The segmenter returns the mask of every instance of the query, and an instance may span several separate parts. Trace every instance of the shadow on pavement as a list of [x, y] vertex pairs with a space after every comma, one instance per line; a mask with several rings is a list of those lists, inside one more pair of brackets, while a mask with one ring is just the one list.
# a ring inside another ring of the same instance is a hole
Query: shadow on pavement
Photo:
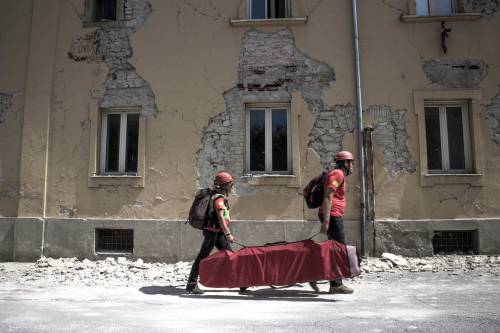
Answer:
[[[320, 297], [321, 296], [330, 295], [326, 292], [321, 292], [317, 293], [312, 291], [305, 291], [293, 289], [282, 289], [270, 288], [254, 290], [250, 289], [244, 292], [233, 289], [203, 289], [204, 294], [200, 295], [187, 294], [183, 287], [161, 286], [147, 286], [139, 288], [139, 291], [148, 295], [166, 295], [183, 297], [188, 298], [211, 299], [244, 300], [264, 300], [287, 301], [314, 302], [338, 302], [339, 300]], [[219, 293], [231, 293], [231, 295], [226, 294], [222, 295]]]

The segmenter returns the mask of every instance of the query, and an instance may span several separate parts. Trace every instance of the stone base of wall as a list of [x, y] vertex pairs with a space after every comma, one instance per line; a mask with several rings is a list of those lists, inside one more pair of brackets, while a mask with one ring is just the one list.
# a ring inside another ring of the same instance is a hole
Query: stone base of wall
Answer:
[[491, 255], [500, 253], [500, 219], [452, 219], [448, 220], [442, 219], [440, 220], [385, 220], [376, 221], [374, 233], [371, 237], [375, 240], [375, 246], [373, 251], [376, 257], [386, 252], [407, 256], [433, 256], [433, 251], [432, 241], [435, 231], [476, 231], [477, 235], [477, 249], [479, 254]]
[[[192, 261], [196, 255], [202, 242], [201, 232], [178, 220], [123, 220], [101, 219], [51, 219], [29, 218], [0, 218], [0, 261], [34, 261], [43, 256], [56, 258], [63, 257], [72, 257], [94, 259], [101, 259], [108, 256], [126, 256], [132, 259], [141, 258], [147, 261], [159, 261], [171, 263], [179, 261]], [[500, 254], [500, 239], [494, 235], [500, 235], [500, 220], [485, 219], [475, 220], [408, 220], [367, 222], [365, 251], [369, 255], [379, 255], [384, 252], [408, 256], [432, 256], [432, 237], [435, 230], [477, 230], [479, 254]], [[278, 241], [296, 241], [306, 239], [318, 233], [321, 225], [316, 221], [234, 221], [231, 228], [239, 243], [249, 246], [255, 246]], [[95, 251], [95, 228], [118, 229], [134, 229], [134, 245], [133, 252], [129, 254], [101, 253]], [[349, 220], [345, 222], [347, 243], [361, 248], [359, 221]], [[313, 238], [318, 241], [326, 240], [325, 236], [320, 234]], [[234, 249], [239, 249], [240, 245], [234, 245]]]

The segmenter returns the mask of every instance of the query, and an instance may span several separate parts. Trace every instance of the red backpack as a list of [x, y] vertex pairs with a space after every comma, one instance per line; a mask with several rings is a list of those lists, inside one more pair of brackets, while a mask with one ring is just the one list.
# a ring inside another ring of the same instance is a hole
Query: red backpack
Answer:
[[308, 208], [312, 209], [320, 207], [323, 201], [324, 197], [324, 185], [327, 175], [326, 171], [311, 180], [303, 190], [303, 196]]

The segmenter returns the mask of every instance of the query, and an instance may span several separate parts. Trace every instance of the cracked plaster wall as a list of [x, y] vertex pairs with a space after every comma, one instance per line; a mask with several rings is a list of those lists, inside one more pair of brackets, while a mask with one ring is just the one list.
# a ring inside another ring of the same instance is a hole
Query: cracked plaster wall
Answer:
[[[238, 70], [238, 84], [224, 93], [226, 110], [210, 120], [208, 125], [204, 130], [202, 139], [203, 147], [198, 153], [197, 167], [199, 175], [198, 185], [202, 187], [211, 185], [213, 175], [218, 171], [225, 169], [231, 171], [239, 180], [244, 173], [245, 135], [245, 103], [264, 102], [290, 102], [292, 92], [298, 89], [315, 119], [315, 124], [311, 132], [308, 146], [316, 150], [320, 157], [320, 161], [325, 168], [331, 166], [333, 154], [341, 148], [344, 136], [355, 129], [355, 117], [353, 108], [350, 104], [331, 107], [325, 104], [321, 97], [323, 92], [335, 78], [334, 69], [330, 66], [312, 59], [296, 48], [293, 34], [288, 28], [275, 32], [263, 32], [256, 29], [252, 29], [246, 32], [242, 40]], [[239, 194], [251, 192], [245, 180], [235, 182], [235, 191]]]
[[103, 60], [109, 69], [104, 85], [105, 89], [104, 95], [100, 103], [100, 107], [105, 108], [133, 106], [142, 106], [142, 115], [156, 116], [157, 110], [154, 94], [148, 83], [138, 74], [129, 62], [133, 52], [130, 42], [130, 36], [144, 24], [152, 10], [149, 0], [124, 0], [124, 20], [115, 24], [105, 25], [90, 33], [74, 37], [67, 56], [75, 61], [93, 62]]
[[496, 11], [500, 10], [500, 0], [472, 0], [472, 8], [474, 12], [480, 13], [487, 16], [490, 15], [494, 14]]
[[399, 171], [405, 171], [412, 173], [416, 171], [416, 163], [412, 157], [406, 144], [409, 138], [406, 128], [406, 110], [398, 110], [392, 111], [390, 106], [384, 105], [370, 105], [366, 112], [373, 120], [373, 134], [374, 140], [378, 147], [382, 150], [384, 157], [384, 165], [390, 176], [394, 177]]
[[453, 60], [445, 59], [428, 59], [423, 62], [423, 69], [427, 77], [432, 83], [436, 83], [442, 86], [450, 88], [475, 88], [479, 86], [488, 73], [488, 66], [484, 61], [475, 59], [457, 59]]
[[498, 93], [492, 100], [490, 104], [486, 105], [485, 104], [485, 108], [489, 122], [493, 142], [500, 148], [500, 93]]

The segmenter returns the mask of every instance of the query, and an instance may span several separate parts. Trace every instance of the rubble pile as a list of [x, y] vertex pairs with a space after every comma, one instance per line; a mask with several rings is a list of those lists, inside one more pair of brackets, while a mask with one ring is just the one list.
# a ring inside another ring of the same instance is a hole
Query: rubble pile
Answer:
[[80, 261], [76, 258], [63, 258], [55, 259], [43, 257], [33, 264], [18, 266], [15, 270], [10, 264], [16, 263], [4, 263], [8, 268], [0, 266], [0, 283], [3, 275], [7, 276], [3, 280], [13, 280], [19, 283], [41, 282], [45, 281], [61, 285], [80, 284], [89, 286], [100, 285], [132, 285], [148, 283], [170, 286], [185, 284], [190, 271], [191, 263], [181, 261], [174, 264], [158, 263], [146, 263], [141, 259], [131, 261], [124, 257], [113, 258], [109, 257], [104, 260], [91, 261], [86, 259]]
[[455, 274], [464, 273], [472, 271], [477, 271], [481, 273], [500, 276], [500, 256], [472, 255], [438, 255], [430, 257], [404, 257], [384, 252], [380, 258], [376, 258], [370, 257], [363, 260], [361, 267], [363, 273], [393, 272], [394, 273], [405, 271], [414, 272], [440, 272], [447, 271]]
[[[86, 259], [82, 260], [75, 258], [62, 258], [56, 259], [43, 257], [34, 263], [0, 263], [0, 282], [14, 282], [22, 284], [76, 285], [97, 286], [127, 286], [148, 284], [166, 286], [185, 286], [191, 267], [191, 262], [178, 262], [174, 264], [158, 263], [145, 263], [142, 259], [130, 260], [124, 257], [113, 258], [109, 257], [104, 260], [91, 261]], [[363, 260], [361, 267], [363, 274], [376, 274], [384, 272], [395, 273], [408, 272], [447, 272], [451, 275], [457, 275], [466, 274], [472, 271], [481, 275], [496, 276], [500, 277], [500, 256], [468, 255], [453, 255], [413, 258], [399, 256], [385, 252], [380, 258], [369, 257]]]

